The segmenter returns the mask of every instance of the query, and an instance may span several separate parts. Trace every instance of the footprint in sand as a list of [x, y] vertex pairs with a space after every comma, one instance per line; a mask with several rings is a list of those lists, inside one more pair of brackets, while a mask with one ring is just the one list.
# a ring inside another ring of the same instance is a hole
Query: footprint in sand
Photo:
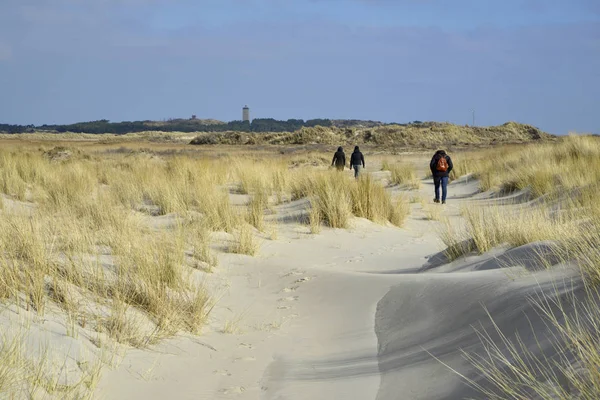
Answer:
[[298, 270], [295, 270], [283, 275], [283, 277], [296, 276], [302, 275], [306, 272]]
[[232, 387], [225, 389], [221, 389], [220, 392], [225, 395], [230, 395], [241, 394], [245, 392], [246, 390], [244, 387], [240, 386], [234, 386], [236, 387]]
[[239, 347], [243, 347], [249, 349], [253, 349], [254, 347], [253, 345], [246, 343], [241, 343], [240, 342]]
[[305, 277], [298, 279], [294, 282], [297, 283], [302, 283], [307, 282], [313, 279], [312, 277]]
[[298, 286], [294, 286], [292, 287], [288, 287], [284, 288], [281, 292], [286, 293], [288, 293], [296, 291], [298, 288]]
[[231, 376], [231, 372], [230, 374], [227, 370], [216, 370], [212, 372], [214, 373], [212, 374], [226, 376]]
[[288, 296], [290, 297], [281, 298], [277, 301], [283, 302], [281, 301], [297, 301], [299, 298], [299, 296]]
[[278, 306], [277, 309], [282, 310], [288, 310], [292, 308], [289, 306]]
[[354, 257], [354, 258], [346, 260], [346, 263], [360, 263], [364, 261], [363, 257]]
[[247, 356], [249, 357], [245, 357], [237, 358], [233, 361], [235, 362], [249, 362], [256, 361], [256, 358], [251, 356]]

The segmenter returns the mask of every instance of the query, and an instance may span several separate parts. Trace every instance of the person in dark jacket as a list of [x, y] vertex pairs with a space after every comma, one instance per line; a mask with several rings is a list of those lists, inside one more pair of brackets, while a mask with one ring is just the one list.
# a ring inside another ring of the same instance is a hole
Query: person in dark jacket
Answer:
[[442, 204], [446, 203], [448, 180], [449, 182], [449, 175], [453, 168], [453, 164], [451, 159], [444, 150], [438, 150], [431, 159], [430, 168], [434, 180], [435, 190], [435, 194], [434, 203], [440, 203], [440, 185], [442, 189], [442, 196], [441, 200]]
[[342, 171], [345, 167], [346, 163], [346, 157], [342, 147], [338, 147], [337, 151], [334, 155], [332, 162], [332, 166], [336, 165], [335, 166], [338, 171]]
[[360, 151], [358, 146], [355, 146], [354, 151], [351, 156], [350, 164], [350, 168], [354, 169], [354, 175], [357, 180], [360, 174], [361, 168], [365, 168], [365, 163], [363, 154]]

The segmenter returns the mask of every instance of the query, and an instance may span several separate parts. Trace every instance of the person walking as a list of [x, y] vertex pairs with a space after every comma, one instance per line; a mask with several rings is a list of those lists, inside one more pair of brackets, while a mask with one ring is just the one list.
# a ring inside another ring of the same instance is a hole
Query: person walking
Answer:
[[361, 168], [365, 168], [365, 163], [363, 154], [360, 151], [358, 146], [355, 146], [354, 151], [351, 156], [350, 164], [350, 168], [355, 170], [354, 171], [354, 175], [357, 180], [360, 176]]
[[346, 163], [346, 157], [342, 147], [340, 146], [335, 153], [332, 162], [332, 166], [336, 165], [335, 166], [338, 171], [343, 171], [345, 167]]
[[448, 180], [449, 182], [449, 175], [453, 168], [453, 164], [451, 159], [444, 150], [438, 150], [431, 159], [430, 166], [434, 181], [435, 189], [435, 194], [434, 203], [440, 203], [440, 185], [442, 190], [442, 195], [441, 199], [442, 205], [446, 203]]

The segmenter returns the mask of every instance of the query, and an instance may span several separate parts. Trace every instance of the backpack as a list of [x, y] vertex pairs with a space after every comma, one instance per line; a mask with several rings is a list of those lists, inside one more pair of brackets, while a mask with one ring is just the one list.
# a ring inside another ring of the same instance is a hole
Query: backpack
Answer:
[[445, 155], [442, 155], [438, 160], [436, 166], [436, 170], [441, 172], [445, 172], [448, 170], [449, 166]]

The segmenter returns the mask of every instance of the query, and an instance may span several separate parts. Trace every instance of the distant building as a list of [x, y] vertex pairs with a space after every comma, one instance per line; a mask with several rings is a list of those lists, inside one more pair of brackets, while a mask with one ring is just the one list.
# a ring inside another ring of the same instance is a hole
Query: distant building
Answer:
[[198, 119], [197, 118], [197, 116], [196, 115], [192, 115], [191, 119], [194, 120]]
[[245, 121], [250, 121], [250, 110], [246, 104], [243, 109], [243, 113], [242, 120]]

